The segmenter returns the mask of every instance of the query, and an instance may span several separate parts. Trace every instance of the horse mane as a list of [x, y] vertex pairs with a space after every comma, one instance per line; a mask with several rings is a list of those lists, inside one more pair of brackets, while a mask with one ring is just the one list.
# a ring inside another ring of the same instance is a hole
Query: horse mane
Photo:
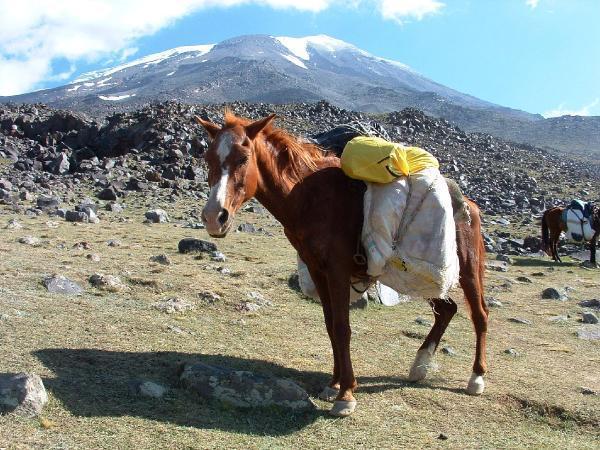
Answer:
[[[264, 151], [273, 153], [275, 157], [273, 159], [275, 165], [273, 174], [279, 176], [288, 186], [293, 184], [301, 179], [308, 174], [312, 173], [318, 169], [319, 163], [327, 158], [326, 152], [318, 146], [314, 144], [306, 142], [300, 142], [297, 138], [286, 131], [269, 124], [260, 132], [254, 144], [262, 147]], [[229, 110], [225, 110], [225, 128], [234, 127], [237, 125], [244, 126], [249, 125], [252, 121], [235, 115]], [[264, 139], [258, 139], [261, 135]]]

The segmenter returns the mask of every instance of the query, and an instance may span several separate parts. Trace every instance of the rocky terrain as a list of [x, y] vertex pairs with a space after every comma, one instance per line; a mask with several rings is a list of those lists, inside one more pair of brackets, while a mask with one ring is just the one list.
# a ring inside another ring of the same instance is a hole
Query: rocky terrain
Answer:
[[[205, 106], [166, 102], [146, 106], [136, 111], [115, 113], [103, 118], [91, 118], [82, 113], [54, 109], [40, 104], [0, 107], [0, 157], [4, 159], [0, 183], [0, 200], [30, 214], [38, 214], [43, 210], [66, 217], [69, 203], [80, 209], [80, 199], [93, 196], [108, 203], [107, 208], [119, 208], [120, 199], [132, 192], [139, 192], [156, 201], [183, 197], [200, 200], [207, 198], [208, 187], [202, 156], [208, 144], [204, 130], [193, 121], [194, 114], [220, 122], [225, 105], [238, 114], [256, 119], [272, 112], [279, 114], [278, 125], [299, 136], [309, 137], [339, 124], [355, 120], [379, 120], [393, 140], [421, 146], [431, 152], [440, 160], [442, 172], [458, 181], [465, 193], [480, 205], [490, 229], [486, 237], [490, 251], [521, 253], [539, 250], [537, 239], [522, 242], [522, 238], [538, 235], [539, 213], [551, 206], [564, 204], [574, 197], [598, 201], [599, 193], [600, 163], [594, 164], [526, 145], [518, 145], [480, 133], [468, 134], [444, 120], [432, 118], [415, 109], [407, 109], [381, 116], [375, 116], [344, 110], [327, 103], [276, 105], [237, 103]], [[68, 220], [87, 220], [81, 211], [70, 212]]]

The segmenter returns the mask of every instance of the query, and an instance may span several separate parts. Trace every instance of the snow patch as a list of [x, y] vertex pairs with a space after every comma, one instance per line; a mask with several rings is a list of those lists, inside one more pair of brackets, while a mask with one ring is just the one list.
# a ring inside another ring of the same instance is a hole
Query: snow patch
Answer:
[[173, 71], [167, 74], [166, 75], [167, 77], [171, 76], [177, 72], [175, 71]]
[[284, 37], [275, 37], [275, 39], [281, 43], [285, 47], [294, 55], [303, 60], [309, 60], [310, 56], [308, 49], [311, 47], [319, 50], [323, 50], [329, 52], [334, 52], [345, 49], [352, 49], [356, 51], [361, 51], [353, 45], [326, 35], [317, 35], [300, 38]]
[[125, 99], [137, 95], [135, 94], [123, 94], [125, 95], [109, 96], [104, 96], [100, 95], [98, 96], [101, 100], [112, 101], [117, 101]]
[[294, 56], [290, 55], [286, 55], [282, 54], [282, 56], [293, 64], [302, 68], [307, 69], [309, 69], [307, 67], [301, 60]]
[[100, 87], [107, 86], [107, 82], [111, 79], [112, 79], [112, 77], [108, 77], [96, 83], [96, 87]]
[[208, 45], [184, 46], [149, 55], [121, 65], [112, 68], [84, 73], [74, 81], [76, 83], [108, 76], [125, 69], [139, 65], [144, 65], [147, 67], [152, 64], [157, 64], [171, 57], [186, 53], [197, 53], [192, 56], [201, 56], [211, 51], [215, 44], [210, 44]]
[[77, 91], [82, 85], [80, 84], [78, 85], [76, 85], [69, 89], [67, 89], [68, 92]]

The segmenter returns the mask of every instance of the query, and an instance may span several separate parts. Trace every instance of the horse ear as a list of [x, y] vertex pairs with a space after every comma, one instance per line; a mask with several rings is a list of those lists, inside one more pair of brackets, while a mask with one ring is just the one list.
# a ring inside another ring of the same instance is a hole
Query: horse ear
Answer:
[[245, 127], [246, 134], [250, 140], [254, 140], [259, 133], [275, 119], [276, 115], [275, 114], [271, 114], [264, 118], [257, 121], [253, 122]]
[[221, 132], [221, 128], [219, 125], [212, 123], [214, 122], [204, 120], [197, 116], [194, 116], [195, 120], [205, 129], [211, 139], [213, 140], [220, 130]]

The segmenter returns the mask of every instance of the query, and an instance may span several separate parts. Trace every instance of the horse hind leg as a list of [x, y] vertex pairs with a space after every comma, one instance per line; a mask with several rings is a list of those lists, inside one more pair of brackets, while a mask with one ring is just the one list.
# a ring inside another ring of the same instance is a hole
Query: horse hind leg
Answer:
[[487, 372], [486, 351], [487, 326], [488, 322], [488, 309], [484, 301], [481, 285], [481, 280], [474, 277], [465, 278], [461, 277], [461, 283], [470, 309], [471, 317], [475, 331], [476, 337], [476, 351], [472, 374], [468, 382], [467, 389], [467, 393], [471, 395], [479, 395], [483, 393], [485, 386], [483, 375]]
[[457, 304], [452, 300], [432, 299], [430, 302], [435, 318], [434, 325], [418, 351], [414, 361], [409, 372], [408, 381], [415, 382], [422, 380], [426, 377], [428, 370], [431, 366], [431, 362], [441, 339], [449, 323], [457, 311]]

